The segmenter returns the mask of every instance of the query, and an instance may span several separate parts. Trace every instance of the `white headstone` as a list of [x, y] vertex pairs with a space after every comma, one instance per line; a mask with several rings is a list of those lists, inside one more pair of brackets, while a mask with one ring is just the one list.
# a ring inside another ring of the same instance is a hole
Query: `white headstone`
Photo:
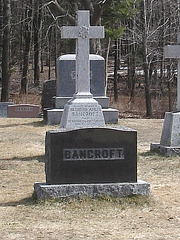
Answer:
[[90, 73], [89, 50], [89, 40], [92, 38], [104, 38], [104, 28], [100, 26], [90, 26], [89, 19], [89, 11], [77, 11], [77, 26], [70, 26], [62, 27], [61, 32], [61, 38], [71, 38], [76, 39], [76, 91], [72, 100], [69, 101], [65, 106], [63, 114], [60, 125], [60, 128], [71, 129], [79, 128], [96, 127], [104, 127], [105, 125], [104, 119], [101, 107], [96, 100], [95, 100], [90, 92]]
[[177, 45], [168, 45], [164, 47], [164, 54], [165, 58], [177, 59], [178, 61], [177, 79], [177, 110], [179, 113], [180, 109], [180, 32], [178, 35], [177, 41]]

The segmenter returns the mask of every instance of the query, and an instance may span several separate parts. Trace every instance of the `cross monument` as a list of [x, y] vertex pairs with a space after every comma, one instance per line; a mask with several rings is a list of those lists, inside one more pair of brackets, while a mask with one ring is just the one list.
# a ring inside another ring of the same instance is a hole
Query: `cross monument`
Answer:
[[92, 94], [90, 92], [90, 72], [89, 51], [89, 40], [93, 38], [93, 39], [98, 38], [104, 38], [104, 27], [100, 26], [90, 26], [89, 19], [89, 11], [78, 11], [77, 14], [77, 26], [65, 26], [61, 28], [61, 38], [67, 38], [76, 39], [76, 90], [75, 97], [87, 97], [92, 97]]
[[64, 38], [76, 39], [76, 91], [73, 97], [65, 106], [63, 114], [60, 125], [60, 128], [71, 129], [77, 128], [96, 127], [104, 127], [105, 125], [104, 119], [101, 107], [96, 100], [95, 100], [90, 92], [90, 73], [89, 50], [89, 43], [90, 39], [100, 38], [104, 38], [104, 27], [100, 26], [90, 26], [90, 20], [89, 11], [77, 11], [77, 26], [65, 26], [61, 28], [61, 37]]
[[164, 54], [165, 58], [177, 59], [178, 61], [177, 78], [177, 111], [180, 112], [180, 33], [178, 33], [177, 41], [177, 45], [168, 45], [164, 47]]

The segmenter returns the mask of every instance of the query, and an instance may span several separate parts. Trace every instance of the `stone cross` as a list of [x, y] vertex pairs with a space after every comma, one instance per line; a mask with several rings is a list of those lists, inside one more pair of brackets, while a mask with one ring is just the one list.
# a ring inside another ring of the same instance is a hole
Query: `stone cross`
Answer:
[[61, 38], [67, 38], [76, 39], [76, 92], [74, 96], [76, 98], [92, 98], [92, 94], [90, 92], [90, 73], [89, 52], [89, 40], [93, 38], [93, 39], [98, 38], [104, 38], [104, 27], [98, 26], [90, 26], [90, 22], [89, 11], [78, 11], [77, 14], [77, 26], [65, 26], [61, 28]]
[[178, 61], [177, 78], [177, 110], [179, 113], [180, 109], [180, 34], [179, 32], [177, 39], [177, 45], [168, 45], [164, 47], [164, 54], [165, 58], [177, 59]]

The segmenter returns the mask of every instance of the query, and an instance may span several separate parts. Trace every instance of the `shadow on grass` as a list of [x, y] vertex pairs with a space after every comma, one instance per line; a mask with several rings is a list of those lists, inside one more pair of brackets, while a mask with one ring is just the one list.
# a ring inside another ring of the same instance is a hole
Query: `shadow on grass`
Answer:
[[43, 120], [39, 121], [35, 121], [27, 123], [20, 123], [14, 124], [16, 123], [4, 125], [0, 126], [0, 128], [7, 128], [11, 127], [24, 126], [28, 126], [39, 127], [43, 127], [47, 125]]
[[34, 197], [34, 193], [31, 197], [25, 198], [18, 201], [13, 201], [2, 203], [0, 203], [0, 207], [13, 207], [13, 206], [15, 207], [20, 205], [29, 206], [36, 205], [38, 202], [36, 198]]
[[26, 158], [18, 157], [8, 158], [4, 159], [0, 159], [1, 161], [5, 160], [8, 161], [12, 160], [13, 161], [32, 161], [37, 160], [39, 162], [45, 162], [45, 156], [43, 155], [37, 155], [39, 156], [25, 157]]
[[163, 157], [163, 154], [158, 151], [149, 151], [141, 153], [140, 153], [137, 155], [147, 157], [151, 156], [155, 156], [158, 157], [156, 156]]
[[121, 205], [122, 208], [125, 209], [128, 207], [134, 206], [141, 207], [145, 205], [147, 206], [151, 204], [152, 201], [150, 197], [146, 196], [137, 195], [135, 196], [124, 197], [122, 198], [106, 196], [94, 198], [86, 197], [88, 196], [83, 196], [76, 198], [71, 198], [69, 197], [61, 199], [52, 199], [50, 198], [42, 200], [38, 200], [36, 196], [37, 195], [33, 193], [31, 197], [25, 198], [18, 201], [13, 201], [2, 203], [0, 203], [0, 207], [9, 207], [26, 206], [31, 206], [41, 204], [39, 205], [44, 205], [47, 203], [53, 204], [60, 203], [67, 204], [69, 205], [74, 203], [76, 206], [78, 202], [78, 204], [81, 205], [81, 203], [94, 204], [100, 206], [104, 203], [116, 204]]

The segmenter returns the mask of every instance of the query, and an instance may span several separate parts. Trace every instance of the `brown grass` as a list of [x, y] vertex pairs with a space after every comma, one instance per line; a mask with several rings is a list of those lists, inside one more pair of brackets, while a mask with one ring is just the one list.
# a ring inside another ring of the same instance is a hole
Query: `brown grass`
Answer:
[[18, 239], [71, 240], [87, 239], [94, 240], [139, 239], [147, 240], [180, 239], [180, 162], [178, 157], [173, 158], [171, 157], [167, 158], [149, 152], [149, 146], [151, 142], [159, 142], [162, 126], [162, 120], [130, 119], [120, 119], [119, 125], [131, 127], [138, 130], [138, 176], [151, 184], [151, 198], [143, 197], [137, 197], [121, 199], [112, 198], [90, 199], [86, 198], [77, 200], [53, 201], [38, 202], [32, 198], [34, 181], [45, 182], [44, 165], [44, 140], [46, 131], [52, 127], [44, 125], [41, 119], [0, 119], [0, 221], [0, 239], [5, 240]]

